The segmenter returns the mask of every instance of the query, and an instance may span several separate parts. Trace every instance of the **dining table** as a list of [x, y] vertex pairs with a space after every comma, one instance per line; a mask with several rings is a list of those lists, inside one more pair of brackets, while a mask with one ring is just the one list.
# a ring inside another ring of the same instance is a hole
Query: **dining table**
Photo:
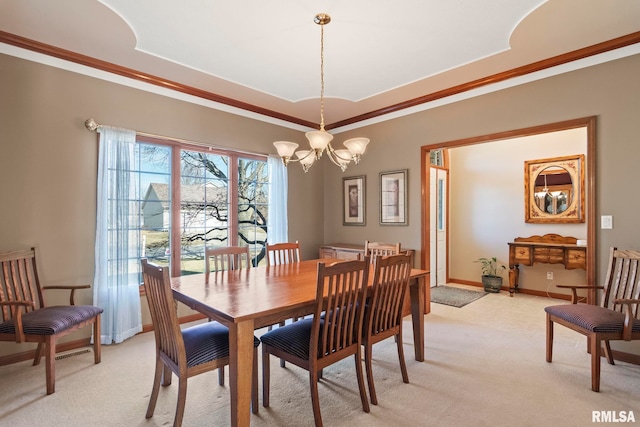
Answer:
[[[223, 324], [229, 328], [229, 379], [231, 426], [250, 426], [254, 330], [290, 319], [312, 314], [315, 306], [318, 264], [322, 262], [328, 265], [342, 260], [322, 258], [281, 265], [261, 266], [229, 271], [211, 272], [207, 281], [204, 273], [170, 278], [174, 299], [206, 316]], [[411, 269], [409, 294], [416, 361], [424, 361], [425, 278], [430, 274], [427, 270]], [[370, 268], [369, 280], [371, 285], [374, 268]]]

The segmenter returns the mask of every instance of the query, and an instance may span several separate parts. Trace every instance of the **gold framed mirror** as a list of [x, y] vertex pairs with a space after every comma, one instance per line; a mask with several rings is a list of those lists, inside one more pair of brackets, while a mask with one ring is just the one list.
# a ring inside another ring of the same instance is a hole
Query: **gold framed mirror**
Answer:
[[585, 223], [584, 208], [584, 154], [569, 156], [525, 161], [525, 223]]

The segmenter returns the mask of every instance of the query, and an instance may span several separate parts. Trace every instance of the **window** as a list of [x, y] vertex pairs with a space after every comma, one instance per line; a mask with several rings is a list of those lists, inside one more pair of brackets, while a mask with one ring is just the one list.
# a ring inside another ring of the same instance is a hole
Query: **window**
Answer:
[[130, 201], [137, 206], [139, 228], [131, 231], [140, 235], [141, 248], [131, 248], [130, 255], [139, 266], [139, 258], [145, 257], [160, 265], [170, 265], [172, 276], [204, 272], [204, 247], [235, 246], [249, 246], [254, 265], [264, 262], [268, 225], [268, 198], [270, 185], [266, 158], [231, 151], [189, 146], [139, 137], [136, 147], [135, 171], [138, 175], [140, 200]]

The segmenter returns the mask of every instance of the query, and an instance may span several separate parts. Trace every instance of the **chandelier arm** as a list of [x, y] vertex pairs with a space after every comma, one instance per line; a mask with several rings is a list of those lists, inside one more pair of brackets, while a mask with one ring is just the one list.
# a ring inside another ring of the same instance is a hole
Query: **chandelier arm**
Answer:
[[[333, 150], [332, 151], [327, 151], [327, 156], [331, 161], [335, 165], [341, 168], [344, 171], [346, 169], [347, 164], [341, 164], [336, 160], [336, 158], [339, 158], [342, 159], [341, 157], [336, 154]], [[346, 162], [346, 159], [343, 159]]]
[[335, 158], [342, 160], [346, 162], [349, 162], [353, 160], [353, 157], [349, 158], [345, 158], [341, 156], [337, 153], [336, 152], [331, 145], [331, 143], [330, 142], [327, 146], [327, 152], [331, 154]]

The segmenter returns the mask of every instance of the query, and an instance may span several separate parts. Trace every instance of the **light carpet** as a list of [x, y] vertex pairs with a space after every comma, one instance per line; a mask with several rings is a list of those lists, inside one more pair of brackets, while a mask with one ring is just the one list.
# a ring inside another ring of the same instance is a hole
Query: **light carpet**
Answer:
[[[546, 426], [580, 427], [592, 425], [592, 410], [634, 411], [636, 420], [640, 419], [640, 367], [622, 362], [612, 366], [603, 359], [601, 393], [590, 391], [590, 357], [586, 350], [586, 338], [559, 325], [555, 330], [554, 362], [550, 364], [545, 361], [545, 306], [564, 302], [519, 293], [512, 299], [506, 293], [491, 293], [462, 309], [434, 303], [425, 319], [425, 362], [415, 362], [410, 318], [405, 319], [403, 335], [410, 384], [403, 384], [399, 370], [395, 343], [391, 338], [374, 346], [374, 372], [379, 402], [368, 414], [362, 411], [356, 384], [353, 357], [326, 368], [319, 390], [324, 425], [328, 427], [447, 426], [533, 427]], [[93, 354], [88, 353], [56, 361], [57, 378], [55, 395], [45, 396], [44, 364], [34, 367], [28, 361], [0, 368], [0, 425], [13, 427], [56, 426], [155, 427], [172, 425], [176, 402], [177, 379], [171, 386], [161, 389], [154, 417], [148, 421], [144, 418], [153, 379], [154, 343], [153, 333], [144, 333], [116, 346], [103, 346], [102, 364], [93, 365]], [[250, 417], [252, 426], [314, 426], [307, 372], [290, 365], [283, 369], [276, 358], [271, 358], [271, 406]], [[216, 372], [210, 372], [189, 379], [184, 427], [229, 426], [229, 386], [218, 386]]]

